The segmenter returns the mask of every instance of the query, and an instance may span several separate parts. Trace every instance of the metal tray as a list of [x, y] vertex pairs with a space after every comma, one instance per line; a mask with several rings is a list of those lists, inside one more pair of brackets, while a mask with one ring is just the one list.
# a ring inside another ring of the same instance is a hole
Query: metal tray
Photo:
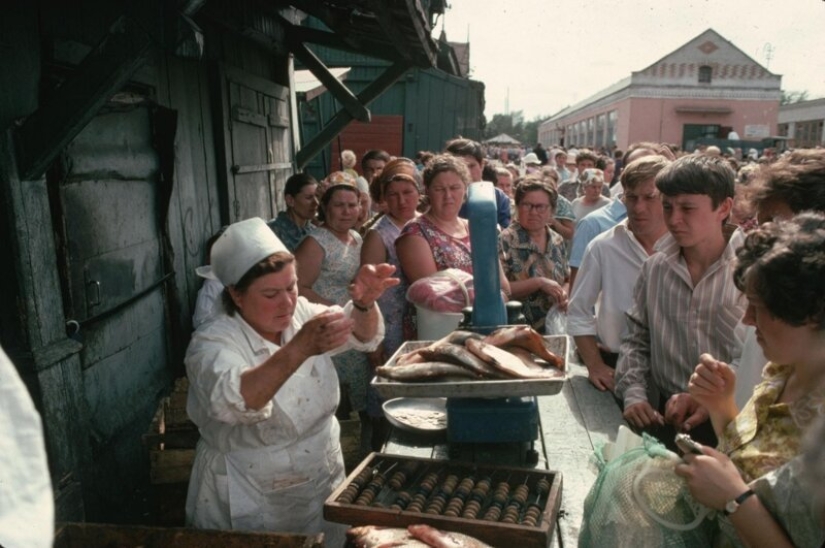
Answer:
[[[481, 380], [409, 383], [390, 380], [375, 376], [370, 383], [382, 398], [416, 397], [427, 398], [444, 397], [465, 398], [488, 397], [506, 397], [554, 395], [560, 392], [567, 377], [567, 366], [570, 362], [571, 347], [568, 335], [548, 335], [544, 337], [550, 350], [565, 360], [565, 376], [557, 378], [547, 379]], [[401, 345], [385, 365], [392, 367], [396, 362], [399, 355], [430, 345], [434, 341], [409, 341]]]
[[446, 403], [446, 398], [396, 398], [386, 401], [382, 406], [385, 416], [392, 425], [400, 429], [416, 433], [436, 433], [446, 431], [447, 426]]

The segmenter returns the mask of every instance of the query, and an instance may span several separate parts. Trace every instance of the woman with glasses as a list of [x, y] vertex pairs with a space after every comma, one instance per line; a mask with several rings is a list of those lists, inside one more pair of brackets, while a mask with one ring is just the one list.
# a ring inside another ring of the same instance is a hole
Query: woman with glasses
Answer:
[[546, 314], [554, 304], [561, 310], [567, 310], [568, 296], [563, 286], [569, 274], [566, 248], [563, 237], [549, 227], [557, 203], [558, 195], [552, 187], [539, 180], [527, 177], [517, 180], [515, 194], [517, 218], [509, 227], [501, 232], [499, 239], [499, 257], [506, 276], [510, 283], [512, 298], [523, 303], [523, 311], [529, 323], [539, 332], [544, 332]]

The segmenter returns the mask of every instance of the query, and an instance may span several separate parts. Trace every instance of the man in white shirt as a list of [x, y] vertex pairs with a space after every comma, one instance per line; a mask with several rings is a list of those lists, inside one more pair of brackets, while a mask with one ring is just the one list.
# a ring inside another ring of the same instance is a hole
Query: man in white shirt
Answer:
[[[716, 440], [705, 411], [689, 417], [668, 416], [668, 425], [663, 414], [668, 399], [685, 391], [700, 354], [707, 352], [726, 362], [739, 355], [744, 333], [739, 322], [747, 303], [734, 284], [735, 245], [729, 245], [723, 233], [723, 226], [733, 205], [735, 175], [725, 160], [717, 157], [690, 155], [677, 160], [657, 174], [656, 185], [662, 196], [665, 222], [669, 232], [656, 246], [657, 252], [644, 263], [634, 290], [633, 305], [627, 314], [628, 331], [622, 342], [616, 373], [616, 393], [624, 401], [624, 419], [637, 428], [647, 430], [672, 448], [675, 430], [689, 430], [697, 441], [714, 447]], [[649, 396], [648, 388], [654, 389], [658, 396]]]
[[622, 175], [626, 188], [624, 198], [627, 208], [627, 218], [594, 239], [588, 246], [583, 257], [579, 276], [575, 285], [568, 310], [568, 334], [574, 337], [579, 353], [587, 368], [590, 382], [600, 390], [614, 390], [614, 372], [622, 337], [626, 331], [625, 314], [633, 302], [633, 289], [643, 263], [654, 251], [654, 245], [667, 231], [664, 221], [661, 198], [655, 184], [655, 176], [671, 162], [662, 156], [654, 155], [640, 158], [627, 166]]

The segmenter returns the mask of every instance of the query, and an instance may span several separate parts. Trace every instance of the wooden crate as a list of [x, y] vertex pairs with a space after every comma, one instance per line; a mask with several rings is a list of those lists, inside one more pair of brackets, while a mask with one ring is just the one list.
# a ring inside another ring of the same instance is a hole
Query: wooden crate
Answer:
[[144, 445], [148, 448], [150, 460], [150, 481], [154, 484], [184, 483], [188, 482], [195, 455], [195, 447], [200, 436], [197, 428], [189, 419], [186, 413], [186, 399], [188, 388], [188, 382], [186, 378], [176, 380], [174, 391], [160, 402], [148, 432], [143, 437]]
[[322, 548], [324, 544], [322, 534], [308, 536], [289, 534], [203, 530], [184, 528], [167, 528], [71, 522], [57, 524], [53, 548], [255, 548]]
[[[372, 525], [403, 528], [409, 525], [423, 523], [443, 530], [463, 533], [494, 546], [517, 546], [521, 548], [546, 548], [552, 541], [561, 500], [562, 478], [559, 472], [542, 470], [400, 456], [372, 452], [328, 498], [324, 506], [324, 516], [329, 521], [354, 525]], [[460, 480], [472, 475], [477, 481], [485, 476], [490, 478], [492, 484], [476, 518], [426, 514], [427, 505], [438, 495], [440, 485], [449, 474], [456, 474]], [[541, 511], [541, 519], [536, 525], [512, 524], [481, 519], [492, 504], [492, 495], [498, 482], [508, 482], [512, 494], [519, 485], [525, 484], [530, 488], [527, 500], [519, 515], [521, 520], [528, 505], [537, 501]], [[389, 472], [384, 486], [369, 505], [338, 501], [357, 476], [367, 469]], [[429, 494], [421, 512], [389, 508], [402, 492], [417, 494], [422, 479], [431, 472], [439, 474], [436, 486]], [[394, 473], [411, 464], [417, 464], [417, 469], [397, 490], [387, 485]], [[544, 478], [550, 486], [547, 493], [538, 498], [535, 487]]]

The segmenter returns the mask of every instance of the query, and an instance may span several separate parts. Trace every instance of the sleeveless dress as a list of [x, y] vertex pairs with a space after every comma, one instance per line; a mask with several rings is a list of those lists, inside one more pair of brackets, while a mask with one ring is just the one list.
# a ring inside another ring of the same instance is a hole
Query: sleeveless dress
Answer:
[[[306, 237], [315, 239], [324, 251], [324, 257], [319, 275], [312, 287], [317, 294], [343, 307], [350, 299], [347, 288], [359, 269], [362, 237], [354, 230], [348, 231], [357, 244], [349, 245], [342, 242], [329, 230], [322, 228], [309, 233]], [[365, 354], [355, 349], [333, 356], [333, 361], [343, 389], [354, 412], [366, 410], [367, 390], [369, 379], [369, 364]]]
[[[454, 268], [462, 270], [472, 275], [473, 271], [469, 229], [465, 238], [456, 238], [446, 233], [425, 216], [423, 215], [408, 222], [401, 231], [399, 238], [409, 235], [416, 235], [424, 238], [432, 251], [433, 257], [438, 271]], [[404, 334], [407, 340], [418, 340], [414, 306], [408, 306], [404, 319]]]

